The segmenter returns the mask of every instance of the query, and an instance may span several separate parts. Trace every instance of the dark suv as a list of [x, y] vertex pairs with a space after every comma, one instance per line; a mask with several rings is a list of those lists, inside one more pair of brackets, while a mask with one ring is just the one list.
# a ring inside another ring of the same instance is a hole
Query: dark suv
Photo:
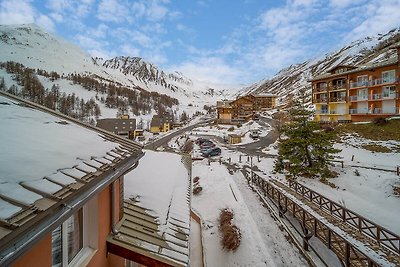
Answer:
[[217, 156], [221, 154], [221, 149], [218, 147], [213, 147], [215, 148], [211, 148], [202, 153], [202, 156], [206, 158], [208, 157]]

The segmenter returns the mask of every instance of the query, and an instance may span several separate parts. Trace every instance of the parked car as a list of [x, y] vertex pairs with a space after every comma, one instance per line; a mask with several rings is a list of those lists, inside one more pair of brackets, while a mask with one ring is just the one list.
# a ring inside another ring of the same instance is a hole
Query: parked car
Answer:
[[198, 138], [196, 141], [196, 144], [200, 145], [204, 142], [211, 141], [205, 138], [200, 138], [202, 137]]
[[212, 148], [216, 146], [215, 144], [211, 142], [206, 142], [208, 143], [202, 143], [204, 144], [200, 145], [200, 149], [202, 150], [206, 150]]
[[211, 148], [202, 153], [202, 156], [206, 158], [208, 157], [217, 156], [221, 154], [221, 149], [218, 147], [215, 147]]

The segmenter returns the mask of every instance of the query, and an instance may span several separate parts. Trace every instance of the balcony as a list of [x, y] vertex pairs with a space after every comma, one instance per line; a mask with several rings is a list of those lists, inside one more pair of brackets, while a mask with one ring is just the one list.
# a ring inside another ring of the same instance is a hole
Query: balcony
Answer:
[[350, 88], [364, 87], [368, 87], [370, 83], [368, 82], [370, 81], [361, 81], [359, 82], [354, 82], [350, 83]]
[[368, 109], [366, 108], [359, 108], [357, 109], [349, 109], [349, 114], [366, 114], [368, 113]]
[[338, 85], [333, 85], [328, 88], [333, 91], [336, 90], [345, 90], [347, 89], [346, 84], [336, 84]]
[[330, 97], [330, 102], [346, 102], [346, 97]]
[[381, 79], [375, 79], [366, 81], [354, 82], [350, 83], [350, 88], [365, 87], [370, 87], [383, 85], [388, 84], [393, 84], [397, 81], [396, 80], [395, 78], [387, 78], [383, 79], [379, 78]]
[[385, 99], [392, 99], [396, 98], [396, 93], [385, 93], [385, 91], [382, 95], [382, 98]]
[[396, 79], [394, 78], [387, 78], [383, 79], [375, 79], [370, 82], [370, 86], [377, 86], [387, 84], [392, 84], [396, 82]]
[[316, 98], [318, 99], [314, 99], [314, 103], [327, 103], [327, 99], [326, 99]]
[[396, 112], [396, 107], [383, 107], [382, 109], [382, 113], [385, 114], [395, 114]]
[[380, 94], [372, 94], [369, 96], [369, 100], [378, 100], [382, 99], [382, 95]]
[[383, 108], [377, 108], [371, 109], [365, 108], [353, 109], [349, 109], [349, 114], [395, 114], [396, 112], [396, 108], [394, 107], [385, 107]]
[[315, 87], [313, 91], [315, 93], [322, 92], [326, 92], [327, 91], [327, 87], [326, 86], [324, 87]]
[[353, 95], [354, 96], [349, 96], [349, 100], [352, 102], [357, 101], [364, 101], [369, 99], [367, 95], [363, 95], [359, 96]]

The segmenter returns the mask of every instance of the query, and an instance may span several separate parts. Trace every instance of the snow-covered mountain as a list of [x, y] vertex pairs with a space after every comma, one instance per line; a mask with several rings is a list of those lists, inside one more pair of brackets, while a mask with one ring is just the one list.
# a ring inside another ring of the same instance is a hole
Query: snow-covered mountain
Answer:
[[137, 57], [128, 57], [122, 56], [106, 60], [99, 58], [93, 58], [87, 53], [78, 47], [62, 39], [44, 31], [44, 30], [33, 24], [27, 24], [25, 25], [0, 25], [0, 62], [12, 61], [20, 63], [27, 67], [45, 70], [49, 72], [54, 71], [60, 74], [76, 73], [89, 75], [103, 81], [111, 81], [117, 84], [131, 88], [135, 88], [139, 87], [148, 91], [154, 91], [159, 93], [168, 95], [179, 100], [180, 103], [187, 104], [200, 101], [202, 105], [214, 103], [225, 95], [227, 91], [222, 89], [215, 89], [210, 85], [194, 81], [177, 72], [171, 73], [167, 73], [160, 69], [156, 66]]
[[251, 85], [240, 90], [238, 94], [255, 93], [273, 93], [277, 95], [279, 103], [285, 103], [288, 97], [296, 95], [299, 90], [305, 89], [308, 96], [311, 97], [311, 85], [308, 80], [321, 74], [333, 67], [341, 64], [360, 65], [383, 61], [396, 56], [396, 51], [389, 49], [391, 45], [400, 41], [400, 27], [385, 34], [381, 34], [355, 41], [337, 51], [323, 55], [314, 59], [308, 60], [302, 63], [293, 65], [283, 69], [270, 79], [265, 79]]

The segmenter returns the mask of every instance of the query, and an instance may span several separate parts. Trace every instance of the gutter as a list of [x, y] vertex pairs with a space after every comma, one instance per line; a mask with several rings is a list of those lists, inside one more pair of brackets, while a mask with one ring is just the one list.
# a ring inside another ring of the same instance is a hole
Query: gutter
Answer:
[[57, 207], [46, 209], [47, 216], [40, 219], [34, 227], [28, 222], [21, 227], [28, 228], [24, 230], [16, 237], [1, 248], [0, 255], [0, 266], [9, 266], [37, 243], [37, 241], [44, 237], [72, 215], [77, 210], [82, 207], [94, 196], [103, 190], [117, 179], [127, 173], [133, 166], [137, 165], [138, 161], [145, 153], [141, 152], [135, 156], [132, 156], [126, 159], [120, 164], [118, 166], [108, 170], [103, 173], [102, 178], [98, 177], [97, 179], [101, 179], [100, 182], [95, 181], [88, 183], [85, 187], [83, 192], [78, 192], [72, 195], [65, 201], [61, 201], [55, 205]]
[[[117, 221], [118, 221], [116, 217], [116, 208], [117, 210], [116, 203], [116, 181], [115, 179], [112, 183], [111, 192], [112, 192], [111, 201], [111, 231], [113, 235], [115, 235], [119, 232], [116, 227]], [[136, 161], [136, 163], [125, 171], [125, 173], [127, 173], [131, 171], [137, 167], [139, 163], [139, 161]], [[123, 176], [121, 176], [120, 179], [123, 179]]]

